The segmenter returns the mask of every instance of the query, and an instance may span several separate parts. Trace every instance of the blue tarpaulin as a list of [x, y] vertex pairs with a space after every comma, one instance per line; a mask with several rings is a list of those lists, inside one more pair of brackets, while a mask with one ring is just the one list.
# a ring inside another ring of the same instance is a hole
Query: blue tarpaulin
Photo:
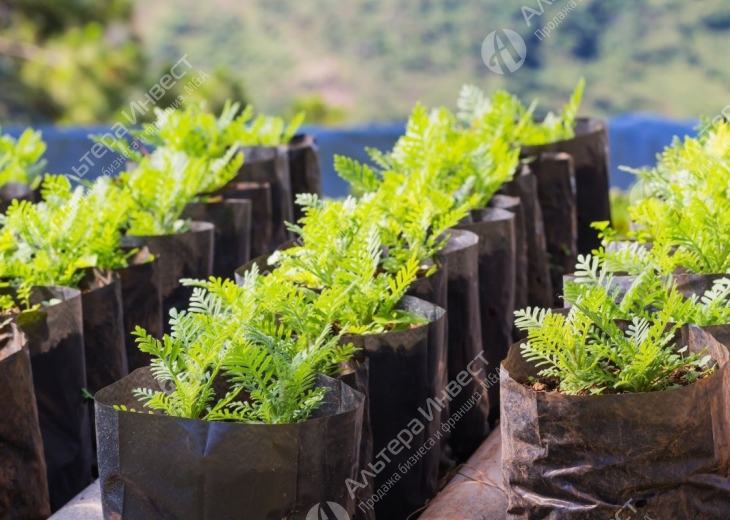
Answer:
[[[633, 183], [632, 175], [618, 169], [619, 165], [638, 167], [653, 165], [655, 157], [675, 136], [693, 135], [697, 122], [690, 120], [676, 120], [652, 114], [632, 113], [613, 117], [608, 121], [611, 169], [611, 185], [625, 189]], [[323, 190], [325, 195], [333, 197], [347, 195], [347, 185], [335, 173], [333, 167], [333, 155], [338, 154], [366, 161], [365, 147], [372, 147], [384, 150], [390, 149], [404, 130], [404, 123], [395, 123], [335, 128], [308, 126], [304, 130], [316, 136], [320, 147], [323, 175]], [[115, 159], [111, 152], [98, 159], [91, 151], [93, 145], [87, 135], [110, 132], [111, 126], [79, 127], [39, 126], [48, 147], [46, 156], [49, 173], [65, 173], [74, 175], [74, 166], [80, 172], [85, 172], [81, 165], [89, 166], [83, 179], [93, 179], [103, 174], [103, 169], [109, 167]], [[4, 131], [16, 136], [24, 130], [20, 127], [6, 127]]]

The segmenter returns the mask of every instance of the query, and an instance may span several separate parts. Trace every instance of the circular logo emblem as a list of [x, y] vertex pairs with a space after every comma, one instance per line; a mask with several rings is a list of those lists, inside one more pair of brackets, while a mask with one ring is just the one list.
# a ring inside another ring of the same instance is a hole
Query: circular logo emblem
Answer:
[[338, 504], [333, 502], [325, 502], [327, 503], [315, 505], [308, 513], [305, 520], [351, 520], [346, 510]]
[[524, 62], [526, 57], [526, 46], [524, 41], [520, 35], [513, 31], [508, 29], [503, 29], [500, 36], [496, 30], [490, 33], [485, 39], [482, 45], [481, 52], [483, 60], [487, 67], [494, 72], [500, 74], [505, 74], [504, 67], [510, 72], [514, 72], [520, 68]]

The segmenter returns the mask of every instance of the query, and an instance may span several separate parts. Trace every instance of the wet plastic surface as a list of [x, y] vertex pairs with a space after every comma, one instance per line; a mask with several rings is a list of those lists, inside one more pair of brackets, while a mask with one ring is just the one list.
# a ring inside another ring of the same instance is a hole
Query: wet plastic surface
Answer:
[[688, 346], [690, 352], [706, 351], [718, 365], [713, 374], [688, 386], [659, 392], [592, 396], [570, 396], [557, 393], [537, 393], [521, 384], [538, 370], [524, 360], [516, 343], [501, 368], [502, 407], [503, 468], [509, 503], [507, 519], [604, 520], [618, 515], [626, 519], [634, 514], [625, 504], [632, 503], [641, 518], [726, 519], [730, 510], [730, 482], [728, 478], [730, 454], [730, 427], [727, 398], [730, 387], [727, 350], [706, 332], [694, 326], [685, 326], [678, 332], [677, 346]]
[[317, 385], [329, 387], [324, 404], [314, 413], [311, 419], [302, 423], [274, 425], [211, 422], [152, 414], [117, 411], [111, 406], [117, 404], [140, 410], [142, 406], [132, 395], [132, 389], [139, 387], [156, 388], [157, 384], [147, 367], [136, 371], [121, 381], [96, 394], [97, 431], [102, 502], [105, 519], [145, 520], [153, 518], [183, 520], [265, 518], [305, 520], [311, 508], [330, 501], [340, 504], [351, 516], [354, 512], [354, 500], [349, 497], [345, 480], [355, 477], [359, 455], [364, 396], [341, 382], [318, 375]]

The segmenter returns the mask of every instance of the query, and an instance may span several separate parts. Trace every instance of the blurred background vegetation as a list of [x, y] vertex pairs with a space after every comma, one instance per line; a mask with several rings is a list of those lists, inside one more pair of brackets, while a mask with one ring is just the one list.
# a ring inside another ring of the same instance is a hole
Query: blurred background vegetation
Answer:
[[[729, 101], [730, 68], [724, 53], [730, 29], [730, 4], [725, 0], [581, 0], [549, 37], [540, 41], [533, 33], [551, 21], [570, 1], [543, 2], [544, 15], [533, 17], [528, 28], [521, 10], [523, 5], [539, 11], [537, 0], [523, 0], [519, 3], [490, 0], [241, 0], [1, 0], [0, 5], [0, 123], [52, 122], [82, 124], [113, 121], [128, 103], [139, 99], [185, 53], [193, 67], [211, 76], [197, 93], [216, 108], [228, 97], [251, 102], [263, 112], [289, 114], [305, 108], [309, 122], [326, 124], [403, 120], [418, 99], [429, 105], [453, 104], [461, 84], [472, 82], [489, 91], [504, 87], [528, 99], [538, 97], [544, 109], [563, 104], [580, 76], [585, 76], [588, 84], [583, 112], [605, 115], [642, 110], [684, 117], [718, 113]], [[526, 40], [528, 56], [524, 67], [502, 77], [487, 70], [479, 51], [485, 36], [495, 29], [513, 29]], [[176, 96], [172, 91], [159, 106], [163, 107]]]

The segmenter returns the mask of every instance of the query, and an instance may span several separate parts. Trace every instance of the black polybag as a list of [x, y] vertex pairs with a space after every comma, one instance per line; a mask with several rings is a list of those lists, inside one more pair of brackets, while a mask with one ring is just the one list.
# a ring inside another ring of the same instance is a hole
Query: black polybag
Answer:
[[17, 328], [15, 324], [3, 324], [0, 336], [0, 408], [3, 416], [0, 422], [0, 518], [7, 520], [41, 520], [50, 517], [49, 497], [44, 454], [32, 377], [30, 357], [24, 335]]
[[[364, 396], [362, 425], [357, 472], [358, 477], [362, 470], [369, 470], [368, 464], [372, 463], [373, 457], [373, 441], [370, 414], [369, 381], [369, 360], [365, 357], [355, 356], [343, 364], [340, 371], [336, 378]], [[371, 479], [364, 488], [357, 488], [356, 492], [355, 513], [352, 519], [359, 520], [375, 520], [374, 510], [358, 507], [360, 503], [365, 502], [372, 497], [373, 490], [372, 481]]]
[[[383, 495], [375, 504], [375, 517], [391, 520], [403, 520], [433, 497], [437, 489], [440, 457], [435, 439], [429, 438], [425, 423], [440, 422], [440, 408], [428, 405], [428, 400], [437, 398], [445, 400], [441, 395], [435, 395], [440, 382], [434, 379], [430, 364], [435, 356], [429, 350], [435, 339], [442, 340], [444, 336], [445, 311], [435, 305], [406, 295], [399, 304], [400, 308], [427, 318], [430, 323], [405, 330], [366, 335], [346, 335], [340, 341], [344, 343], [352, 342], [370, 362], [370, 411], [373, 435], [374, 466], [384, 465], [374, 478], [375, 494], [383, 489]], [[410, 448], [402, 446], [399, 452], [388, 451], [387, 446], [404, 430], [409, 431], [412, 437], [409, 442]], [[361, 474], [357, 477], [359, 482], [373, 477]], [[414, 420], [419, 421], [422, 427], [419, 432], [413, 433], [417, 428]], [[398, 473], [400, 478], [394, 482], [393, 475]], [[408, 458], [418, 458], [411, 465]], [[398, 467], [408, 468], [404, 474]], [[386, 458], [377, 456], [384, 451]], [[424, 454], [418, 453], [422, 447]]]
[[98, 392], [95, 398], [101, 493], [104, 518], [192, 520], [215, 519], [281, 519], [305, 520], [312, 509], [332, 501], [353, 515], [355, 503], [348, 493], [346, 481], [355, 477], [358, 460], [364, 396], [343, 383], [324, 376], [317, 376], [316, 385], [329, 388], [324, 402], [308, 421], [294, 424], [249, 424], [225, 422], [212, 422], [153, 414], [118, 411], [112, 406], [125, 405], [130, 409], [145, 410], [132, 394], [134, 388], [159, 388], [149, 368], [141, 368], [122, 380]]
[[321, 184], [321, 169], [316, 138], [308, 134], [300, 134], [293, 137], [286, 147], [287, 151], [292, 194], [293, 216], [293, 222], [297, 222], [303, 215], [301, 208], [296, 202], [296, 196], [300, 194], [314, 194], [321, 195], [322, 191]]
[[544, 223], [552, 289], [552, 304], [543, 307], [558, 307], [562, 305], [563, 283], [563, 276], [574, 271], [577, 259], [578, 249], [577, 201], [575, 175], [572, 159], [568, 154], [543, 154], [530, 165], [538, 180], [538, 192]]
[[[727, 273], [719, 274], [699, 274], [684, 273], [680, 274], [674, 274], [672, 278], [676, 281], [678, 291], [688, 298], [695, 296], [700, 300], [705, 292], [712, 289], [715, 281], [721, 279], [730, 277]], [[717, 325], [703, 326], [702, 329], [709, 333], [721, 344], [730, 349], [730, 324], [719, 324]]]
[[[515, 307], [515, 236], [514, 213], [497, 208], [486, 208], [473, 211], [469, 222], [460, 223], [458, 228], [474, 232], [479, 238], [479, 287], [483, 352], [488, 363], [487, 372], [496, 372], [502, 360], [505, 359], [512, 341], [513, 315]], [[488, 388], [490, 411], [490, 424], [495, 421], [499, 413], [499, 385], [492, 385]]]
[[[435, 336], [429, 336], [430, 345], [428, 351], [433, 357], [429, 362], [429, 366], [432, 373], [429, 377], [436, 382], [435, 394], [441, 396], [445, 390], [448, 376], [447, 358], [448, 320], [448, 266], [447, 259], [440, 254], [436, 261], [437, 270], [428, 277], [421, 277], [412, 282], [406, 294], [436, 305], [445, 311], [447, 317], [443, 329], [443, 337], [440, 339]], [[453, 465], [453, 456], [448, 441], [450, 432], [443, 432], [437, 441], [438, 449], [441, 453], [440, 470], [440, 475], [445, 474]], [[449, 402], [446, 402], [441, 412], [439, 421], [431, 421], [426, 425], [427, 437], [433, 438], [443, 422], [450, 417]], [[436, 448], [429, 451], [434, 454]]]
[[234, 182], [215, 192], [226, 199], [249, 200], [251, 204], [251, 218], [249, 248], [249, 258], [257, 257], [272, 252], [271, 248], [273, 228], [273, 213], [271, 188], [268, 183]]
[[[152, 254], [159, 259], [160, 285], [163, 311], [163, 316], [169, 316], [169, 311], [173, 308], [179, 310], [186, 309], [192, 292], [192, 288], [181, 285], [180, 278], [207, 279], [212, 275], [213, 260], [214, 227], [211, 223], [191, 221], [189, 231], [169, 235], [151, 236], [134, 236], [128, 235], [123, 237], [123, 244], [128, 247], [141, 247], [146, 246]], [[169, 324], [165, 322], [165, 331], [169, 330]]]
[[84, 276], [79, 285], [81, 292], [87, 388], [92, 394], [101, 389], [121, 379], [129, 373], [125, 342], [121, 285], [120, 278], [116, 272], [102, 269], [92, 268], [85, 270]]
[[183, 214], [183, 218], [190, 218], [195, 221], [208, 222], [215, 225], [213, 276], [223, 278], [231, 278], [235, 269], [249, 260], [251, 232], [251, 201], [244, 199], [225, 199], [217, 201], [197, 202], [188, 204]]
[[164, 332], [164, 321], [162, 307], [160, 272], [160, 262], [158, 258], [151, 258], [148, 247], [144, 247], [128, 260], [128, 266], [117, 270], [120, 278], [122, 297], [125, 343], [129, 371], [149, 365], [151, 359], [149, 355], [140, 351], [132, 333], [138, 325], [153, 337], [161, 339]]
[[[526, 220], [523, 206], [520, 199], [516, 197], [496, 194], [490, 201], [488, 206], [503, 209], [509, 211], [515, 215], [515, 288], [514, 309], [522, 309], [528, 306], [528, 253], [526, 235]], [[513, 339], [519, 339], [521, 334], [516, 327], [513, 327]]]
[[522, 146], [521, 155], [525, 157], [537, 156], [546, 152], [556, 153], [563, 152], [569, 154], [572, 158], [575, 170], [577, 201], [578, 235], [578, 253], [587, 254], [601, 245], [597, 230], [590, 227], [594, 221], [611, 221], [609, 194], [608, 138], [605, 121], [593, 118], [579, 118], [576, 122], [574, 138], [538, 146]]
[[[466, 230], [453, 229], [448, 243], [441, 253], [447, 260], [448, 268], [447, 355], [448, 381], [455, 381], [460, 373], [466, 370], [472, 375], [471, 380], [462, 386], [462, 391], [449, 403], [450, 411], [462, 414], [451, 431], [448, 441], [457, 461], [465, 461], [481, 444], [490, 432], [488, 420], [489, 410], [489, 399], [484, 385], [485, 379], [483, 362], [479, 361], [475, 364], [469, 365], [482, 354], [481, 322], [479, 296], [478, 236]], [[474, 403], [473, 396], [478, 396]]]
[[[34, 287], [30, 297], [31, 305], [54, 301], [51, 305], [42, 305], [36, 310], [24, 312], [15, 316], [15, 321], [26, 336], [28, 349], [30, 353], [34, 387], [40, 428], [43, 441], [51, 510], [56, 511], [74, 497], [92, 482], [92, 438], [88, 402], [82, 392], [87, 388], [84, 352], [82, 308], [80, 291], [64, 287]], [[14, 288], [2, 288], [0, 294], [14, 294]]]
[[553, 306], [553, 291], [550, 276], [546, 239], [545, 226], [538, 193], [538, 182], [536, 176], [527, 165], [522, 165], [513, 179], [503, 185], [502, 189], [505, 194], [519, 198], [524, 212], [527, 250], [527, 278], [528, 294], [527, 301], [528, 305], [547, 308]]
[[681, 388], [648, 393], [575, 396], [534, 391], [522, 384], [538, 370], [521, 356], [519, 344], [515, 344], [501, 369], [502, 401], [502, 464], [509, 504], [507, 519], [602, 520], [610, 518], [639, 518], [726, 519], [730, 506], [730, 425], [727, 399], [730, 382], [727, 350], [708, 333], [694, 326], [684, 326], [676, 334], [677, 348], [685, 346], [693, 353], [705, 351], [716, 364], [716, 371], [711, 375]]
[[[268, 146], [243, 147], [245, 160], [237, 176], [228, 186], [223, 188], [224, 194], [230, 191], [230, 186], [242, 182], [265, 183], [270, 186], [272, 210], [271, 217], [272, 231], [268, 248], [262, 254], [272, 251], [280, 244], [292, 238], [290, 232], [286, 229], [285, 222], [293, 222], [293, 200], [289, 169], [287, 147], [283, 146]], [[256, 252], [251, 254], [256, 256]]]
[[35, 201], [35, 195], [28, 184], [19, 182], [9, 182], [0, 186], [0, 213], [5, 214], [13, 200], [26, 201]]

